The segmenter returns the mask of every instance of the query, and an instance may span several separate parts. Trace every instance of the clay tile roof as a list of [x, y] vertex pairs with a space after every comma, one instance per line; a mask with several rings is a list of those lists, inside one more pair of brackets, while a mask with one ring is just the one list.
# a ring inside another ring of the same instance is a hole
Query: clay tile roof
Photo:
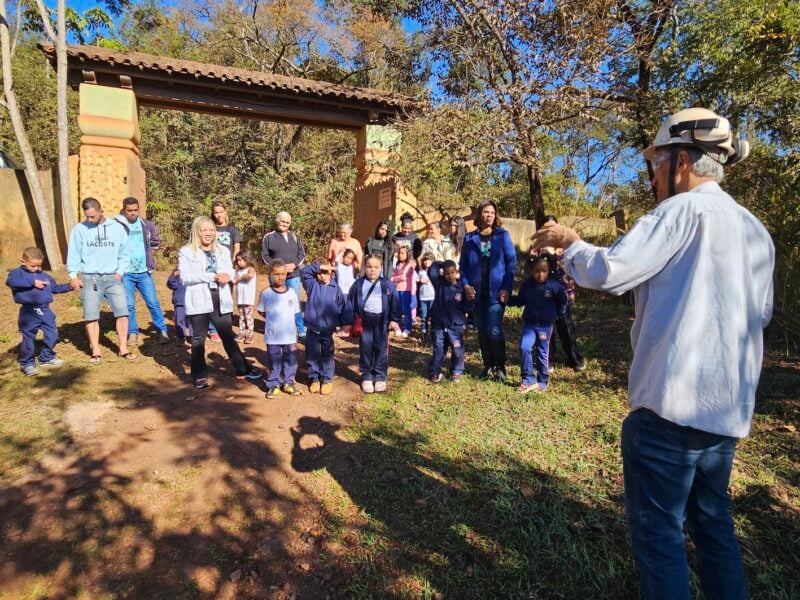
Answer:
[[[282, 90], [323, 99], [342, 99], [376, 105], [389, 110], [411, 112], [422, 107], [422, 103], [410, 97], [390, 92], [368, 88], [362, 88], [320, 81], [286, 76], [198, 62], [131, 52], [120, 52], [102, 47], [73, 45], [68, 47], [68, 57], [82, 62], [93, 63], [104, 62], [112, 66], [137, 67], [141, 71], [145, 70], [158, 71], [180, 77], [190, 76], [194, 79], [204, 79], [230, 80], [251, 86], [261, 86], [275, 90]], [[51, 61], [55, 61], [55, 50], [52, 44], [39, 44], [40, 49]]]

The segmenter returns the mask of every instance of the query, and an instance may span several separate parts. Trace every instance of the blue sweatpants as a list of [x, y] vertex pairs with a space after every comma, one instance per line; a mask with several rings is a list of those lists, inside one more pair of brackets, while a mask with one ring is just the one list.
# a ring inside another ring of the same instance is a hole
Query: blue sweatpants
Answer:
[[441, 371], [441, 366], [449, 346], [451, 351], [450, 370], [451, 376], [464, 374], [465, 368], [465, 358], [463, 334], [463, 326], [456, 326], [444, 329], [436, 328], [432, 329], [433, 354], [429, 366], [429, 375], [433, 376], [438, 375]]
[[311, 328], [306, 329], [307, 336], [305, 347], [305, 354], [307, 363], [309, 383], [314, 381], [318, 381], [322, 383], [328, 383], [332, 381], [335, 369], [334, 358], [334, 351], [333, 332], [329, 331], [317, 331]]
[[363, 318], [363, 333], [360, 339], [359, 348], [359, 364], [362, 380], [369, 381], [386, 381], [388, 369], [388, 332], [382, 314], [364, 313]]
[[43, 347], [38, 357], [39, 362], [47, 362], [57, 357], [53, 349], [59, 340], [54, 312], [47, 306], [38, 306], [22, 305], [20, 309], [18, 325], [22, 338], [19, 350], [19, 362], [21, 367], [35, 365], [35, 352], [34, 341], [39, 330], [43, 331]]
[[[538, 326], [526, 322], [523, 325], [520, 345], [522, 383], [529, 385], [538, 382], [544, 389], [547, 385], [549, 380], [548, 369], [548, 359], [550, 338], [553, 331], [553, 326]], [[535, 362], [536, 376], [534, 376], [534, 353], [535, 355]]]
[[286, 344], [282, 345], [268, 344], [267, 348], [269, 356], [271, 368], [266, 384], [269, 389], [279, 387], [284, 384], [294, 384], [298, 365], [296, 350], [295, 344]]

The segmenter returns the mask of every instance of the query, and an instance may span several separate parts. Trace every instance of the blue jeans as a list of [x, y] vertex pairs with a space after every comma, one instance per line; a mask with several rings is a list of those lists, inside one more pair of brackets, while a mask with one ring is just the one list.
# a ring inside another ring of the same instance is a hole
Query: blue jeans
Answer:
[[421, 322], [421, 330], [423, 334], [428, 332], [428, 323], [430, 310], [432, 306], [434, 300], [419, 300], [419, 310]]
[[[301, 297], [301, 280], [299, 276], [298, 277], [288, 278], [286, 280], [286, 285], [294, 290], [299, 301]], [[306, 331], [302, 312], [298, 311], [295, 315], [295, 320], [298, 336], [303, 337], [306, 335]]]
[[432, 328], [432, 344], [433, 354], [428, 366], [429, 376], [439, 375], [441, 371], [441, 366], [447, 353], [448, 347], [451, 351], [450, 375], [462, 375], [465, 370], [465, 358], [464, 353], [463, 326], [455, 326], [445, 329]]
[[503, 336], [503, 328], [502, 328], [505, 305], [499, 303], [485, 304], [480, 300], [475, 305], [474, 312], [475, 326], [479, 334], [487, 335], [491, 338], [498, 338]]
[[137, 289], [140, 293], [151, 315], [153, 324], [159, 331], [166, 332], [166, 325], [163, 313], [158, 300], [152, 275], [147, 272], [143, 273], [128, 273], [123, 276], [122, 282], [124, 286], [127, 299], [129, 322], [129, 334], [138, 334], [138, 326], [135, 311], [135, 293]]
[[[520, 342], [521, 369], [522, 383], [528, 385], [538, 382], [542, 388], [546, 388], [549, 380], [548, 363], [549, 345], [553, 330], [552, 326], [542, 327], [526, 322], [523, 325]], [[536, 373], [534, 376], [534, 365]]]
[[626, 512], [631, 543], [639, 571], [641, 597], [646, 599], [687, 600], [691, 598], [683, 526], [685, 522], [696, 548], [698, 576], [706, 600], [740, 600], [748, 596], [739, 547], [729, 510], [730, 498], [727, 492], [737, 439], [709, 433], [672, 423], [643, 408], [629, 414], [622, 426], [622, 451], [624, 474]]

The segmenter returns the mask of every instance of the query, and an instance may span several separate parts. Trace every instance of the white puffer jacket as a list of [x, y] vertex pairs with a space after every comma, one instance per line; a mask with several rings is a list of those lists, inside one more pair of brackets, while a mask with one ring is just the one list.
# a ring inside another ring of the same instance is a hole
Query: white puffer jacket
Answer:
[[[211, 313], [213, 309], [210, 284], [215, 283], [215, 273], [206, 272], [208, 261], [204, 252], [200, 250], [196, 252], [187, 244], [179, 252], [178, 266], [182, 283], [186, 286], [185, 307], [186, 315], [193, 315]], [[219, 273], [227, 273], [233, 280], [234, 274], [229, 251], [223, 247], [217, 246], [216, 255]], [[230, 286], [226, 284], [219, 284], [220, 314], [233, 313], [233, 304]]]

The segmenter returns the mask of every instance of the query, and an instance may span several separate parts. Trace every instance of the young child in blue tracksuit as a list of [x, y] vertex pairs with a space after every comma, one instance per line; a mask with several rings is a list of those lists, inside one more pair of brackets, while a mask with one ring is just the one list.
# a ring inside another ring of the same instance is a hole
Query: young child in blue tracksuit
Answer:
[[341, 314], [345, 304], [345, 298], [336, 280], [334, 267], [327, 261], [313, 263], [301, 269], [300, 273], [301, 281], [307, 296], [304, 318], [307, 331], [305, 353], [308, 371], [309, 392], [325, 395], [332, 393], [332, 381], [335, 367], [333, 334], [340, 321]]
[[426, 271], [435, 290], [435, 295], [431, 309], [431, 325], [433, 353], [428, 369], [430, 382], [437, 383], [442, 382], [441, 366], [446, 354], [447, 348], [451, 348], [450, 378], [453, 383], [459, 383], [465, 368], [463, 338], [467, 312], [472, 308], [473, 303], [467, 299], [462, 285], [459, 281], [459, 275], [456, 263], [451, 260], [435, 262]]
[[23, 252], [20, 266], [9, 273], [6, 284], [12, 290], [14, 302], [21, 305], [19, 315], [18, 325], [22, 338], [19, 350], [19, 362], [21, 370], [27, 377], [39, 374], [36, 365], [34, 341], [39, 330], [43, 331], [43, 347], [38, 356], [39, 367], [56, 368], [63, 365], [63, 360], [56, 356], [54, 347], [59, 340], [55, 314], [49, 306], [53, 300], [53, 294], [69, 292], [73, 289], [70, 284], [59, 284], [48, 274], [41, 272], [44, 255], [40, 248], [28, 247]]
[[352, 324], [357, 313], [363, 322], [363, 330], [359, 346], [359, 365], [362, 377], [361, 390], [366, 393], [385, 392], [387, 387], [388, 355], [388, 328], [398, 330], [404, 313], [394, 284], [381, 276], [382, 261], [380, 257], [370, 256], [365, 259], [364, 275], [356, 280], [349, 292], [342, 317], [342, 323], [349, 328]]
[[185, 301], [186, 289], [180, 278], [180, 272], [176, 267], [167, 280], [167, 287], [172, 290], [172, 302], [174, 311], [175, 331], [176, 340], [181, 343], [187, 342], [191, 342], [192, 333], [191, 320], [187, 318], [185, 310]]
[[[568, 302], [566, 292], [562, 284], [549, 277], [549, 264], [546, 256], [529, 256], [526, 262], [529, 278], [523, 282], [517, 295], [511, 298], [509, 306], [523, 306], [523, 325], [520, 344], [522, 382], [516, 390], [521, 393], [534, 392], [543, 392], [548, 386], [548, 364], [549, 344], [554, 324], [559, 317], [564, 315]], [[534, 376], [534, 365], [533, 352], [535, 348], [535, 364], [536, 376]]]

